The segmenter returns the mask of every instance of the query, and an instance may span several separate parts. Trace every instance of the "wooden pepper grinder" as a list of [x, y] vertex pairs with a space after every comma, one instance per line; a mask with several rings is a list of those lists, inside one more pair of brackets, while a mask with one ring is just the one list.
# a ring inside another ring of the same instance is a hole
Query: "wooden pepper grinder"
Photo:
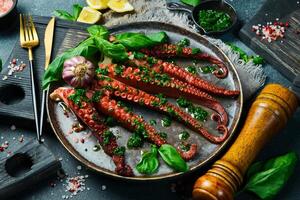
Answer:
[[193, 191], [193, 199], [200, 200], [232, 200], [234, 197], [234, 193], [237, 192], [243, 181], [243, 177], [249, 166], [253, 161], [258, 153], [269, 139], [283, 128], [296, 110], [298, 105], [298, 100], [294, 93], [280, 85], [276, 84], [268, 84], [262, 91], [256, 99], [250, 109], [246, 120], [244, 126], [235, 142], [224, 156], [219, 160], [215, 162], [210, 170], [196, 181]]

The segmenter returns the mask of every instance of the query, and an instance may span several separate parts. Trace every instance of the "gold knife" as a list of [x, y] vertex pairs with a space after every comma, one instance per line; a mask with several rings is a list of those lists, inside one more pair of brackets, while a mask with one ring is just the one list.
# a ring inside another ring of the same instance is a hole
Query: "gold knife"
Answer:
[[[54, 35], [55, 23], [55, 17], [53, 17], [49, 22], [46, 28], [45, 33], [44, 39], [45, 53], [45, 70], [47, 70], [50, 63], [52, 50], [53, 39]], [[43, 90], [41, 106], [40, 125], [39, 135], [38, 139], [40, 143], [43, 130], [44, 114], [45, 104], [45, 100], [48, 89], [48, 88], [44, 90]]]

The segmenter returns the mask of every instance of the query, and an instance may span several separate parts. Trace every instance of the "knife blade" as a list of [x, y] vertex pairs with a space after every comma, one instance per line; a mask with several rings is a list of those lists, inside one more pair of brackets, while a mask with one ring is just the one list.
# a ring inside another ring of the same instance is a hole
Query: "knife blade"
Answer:
[[52, 48], [54, 32], [55, 24], [55, 17], [53, 17], [49, 22], [45, 30], [44, 44], [45, 48], [45, 70], [47, 70], [49, 64], [51, 59]]
[[[44, 42], [45, 50], [45, 70], [47, 70], [50, 63], [52, 50], [53, 40], [54, 36], [55, 22], [55, 17], [53, 17], [49, 22], [45, 30]], [[43, 130], [44, 114], [45, 104], [45, 100], [48, 89], [48, 88], [44, 90], [43, 89], [41, 107], [40, 124], [40, 128], [38, 136], [38, 141], [41, 142], [41, 138]]]

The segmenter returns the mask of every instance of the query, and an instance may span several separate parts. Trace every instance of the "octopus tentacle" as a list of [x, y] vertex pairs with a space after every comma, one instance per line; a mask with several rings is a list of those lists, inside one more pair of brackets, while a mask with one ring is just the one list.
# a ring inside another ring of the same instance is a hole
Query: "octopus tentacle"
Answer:
[[117, 174], [125, 176], [133, 176], [133, 172], [130, 166], [125, 163], [125, 156], [115, 154], [114, 151], [118, 146], [116, 139], [116, 137], [112, 134], [108, 142], [104, 142], [104, 135], [107, 130], [108, 132], [108, 127], [104, 123], [103, 117], [99, 115], [99, 114], [95, 109], [89, 101], [82, 100], [80, 106], [76, 104], [70, 99], [69, 100], [70, 95], [74, 94], [75, 90], [71, 88], [60, 87], [53, 92], [50, 96], [51, 99], [56, 100], [62, 100], [92, 131], [93, 135], [97, 138], [103, 149], [105, 153], [112, 157], [112, 159], [116, 166], [115, 170]]
[[188, 151], [184, 151], [180, 149], [180, 147], [177, 148], [177, 150], [180, 154], [181, 156], [185, 161], [193, 159], [196, 156], [197, 152], [197, 144], [191, 144], [191, 145]]
[[96, 109], [97, 109], [103, 113], [112, 117], [121, 123], [122, 125], [123, 126], [129, 130], [133, 131], [137, 129], [138, 127], [139, 126], [144, 128], [144, 137], [148, 139], [151, 142], [159, 146], [166, 143], [166, 141], [157, 134], [154, 128], [149, 124], [145, 122], [143, 118], [140, 117], [132, 112], [130, 112], [126, 109], [118, 104], [115, 100], [110, 97], [105, 95], [100, 98], [99, 101], [95, 102], [95, 105]]
[[96, 84], [95, 89], [100, 88], [110, 88], [112, 95], [121, 99], [140, 104], [148, 108], [161, 112], [170, 116], [182, 122], [188, 126], [193, 130], [197, 132], [207, 139], [213, 143], [219, 143], [224, 141], [228, 136], [228, 131], [223, 131], [228, 128], [225, 126], [221, 129], [216, 129], [220, 132], [225, 135], [220, 136], [216, 136], [211, 134], [207, 131], [205, 129], [199, 121], [195, 119], [190, 115], [178, 107], [168, 102], [162, 100], [158, 97], [152, 95], [125, 84], [117, 80], [113, 79], [106, 80], [108, 79], [101, 78]]
[[224, 63], [218, 59], [213, 56], [206, 53], [200, 52], [193, 52], [193, 48], [189, 47], [181, 47], [175, 44], [163, 44], [152, 47], [151, 49], [141, 49], [140, 51], [150, 56], [152, 56], [160, 58], [164, 58], [181, 57], [194, 59], [201, 60], [206, 60], [216, 65], [220, 68], [214, 72], [214, 75], [219, 78], [223, 78], [227, 77], [228, 74], [228, 70]]
[[[144, 71], [137, 68], [128, 67], [122, 66], [118, 66], [114, 64], [99, 64], [101, 71], [97, 73], [98, 79], [103, 78], [103, 75], [106, 75], [117, 80], [126, 84], [140, 89], [147, 92], [152, 93], [162, 93], [169, 97], [178, 98], [182, 96], [193, 101], [198, 103], [215, 111], [220, 115], [221, 119], [220, 123], [227, 125], [228, 121], [228, 117], [226, 112], [223, 106], [214, 98], [207, 93], [203, 92], [198, 89], [183, 82], [174, 78], [167, 77], [165, 81], [160, 80], [163, 75], [154, 73], [150, 69], [150, 72]], [[160, 79], [156, 79], [155, 76], [161, 77]]]
[[220, 96], [225, 96], [234, 97], [239, 95], [241, 91], [235, 90], [228, 90], [222, 87], [217, 86], [203, 79], [196, 75], [191, 73], [176, 65], [172, 63], [168, 62], [158, 59], [157, 58], [155, 64], [151, 64], [147, 61], [150, 60], [154, 60], [155, 58], [145, 55], [141, 55], [138, 60], [135, 58], [128, 60], [128, 64], [134, 66], [138, 67], [139, 66], [146, 66], [151, 69], [157, 72], [158, 73], [165, 73], [172, 77], [188, 83], [193, 86], [203, 90], [211, 94], [214, 94]]

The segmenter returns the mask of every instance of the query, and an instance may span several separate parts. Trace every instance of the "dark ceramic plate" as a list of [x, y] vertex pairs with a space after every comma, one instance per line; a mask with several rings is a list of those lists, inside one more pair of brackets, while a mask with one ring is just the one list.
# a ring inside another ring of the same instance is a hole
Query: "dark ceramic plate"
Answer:
[[[155, 119], [158, 124], [154, 126], [158, 131], [162, 131], [168, 133], [168, 142], [178, 147], [179, 141], [178, 135], [182, 130], [187, 130], [190, 134], [189, 142], [198, 143], [198, 156], [193, 161], [187, 162], [190, 168], [189, 172], [199, 169], [209, 162], [213, 160], [216, 156], [226, 145], [232, 137], [240, 118], [243, 103], [241, 83], [235, 68], [222, 51], [213, 45], [200, 35], [191, 32], [177, 26], [156, 22], [138, 22], [109, 28], [112, 34], [123, 32], [143, 32], [148, 33], [160, 31], [166, 31], [172, 42], [176, 42], [185, 37], [191, 41], [191, 46], [200, 48], [201, 50], [209, 53], [224, 61], [229, 70], [229, 74], [227, 78], [221, 80], [216, 78], [211, 74], [200, 74], [203, 78], [223, 87], [230, 89], [241, 90], [241, 95], [236, 99], [219, 99], [228, 112], [229, 118], [229, 128], [230, 136], [226, 141], [218, 145], [210, 143], [205, 139], [178, 122], [173, 121], [171, 126], [166, 128], [161, 126], [160, 121], [164, 116], [156, 112], [136, 106], [133, 107], [134, 112], [143, 116], [146, 120]], [[60, 141], [69, 152], [78, 160], [88, 167], [98, 172], [118, 178], [136, 180], [153, 180], [164, 179], [178, 176], [183, 174], [174, 172], [160, 160], [160, 166], [159, 170], [156, 174], [149, 176], [145, 176], [138, 173], [135, 169], [136, 164], [139, 163], [141, 151], [149, 150], [150, 145], [146, 143], [141, 149], [126, 151], [126, 161], [134, 168], [135, 177], [124, 177], [117, 175], [114, 171], [115, 167], [110, 157], [105, 154], [103, 150], [97, 151], [92, 150], [96, 143], [96, 139], [90, 135], [89, 131], [83, 131], [79, 133], [68, 134], [73, 122], [72, 118], [66, 118], [62, 110], [55, 102], [48, 99], [47, 103], [48, 115], [54, 131]], [[131, 133], [119, 126], [117, 126], [110, 129], [119, 137], [117, 142], [121, 145], [126, 145], [127, 140]], [[74, 41], [80, 34], [71, 32], [66, 35], [65, 41], [69, 41]], [[209, 119], [204, 124], [211, 132], [215, 132], [214, 128], [217, 125]], [[177, 63], [185, 66], [192, 63], [192, 60], [176, 60]], [[63, 84], [58, 83], [55, 85], [51, 85], [49, 91], [51, 93], [55, 89]], [[79, 141], [82, 138], [87, 138], [83, 144]], [[201, 66], [208, 63], [200, 62], [197, 64]], [[83, 38], [86, 36], [82, 35], [79, 37]], [[174, 98], [169, 100], [174, 102]]]

